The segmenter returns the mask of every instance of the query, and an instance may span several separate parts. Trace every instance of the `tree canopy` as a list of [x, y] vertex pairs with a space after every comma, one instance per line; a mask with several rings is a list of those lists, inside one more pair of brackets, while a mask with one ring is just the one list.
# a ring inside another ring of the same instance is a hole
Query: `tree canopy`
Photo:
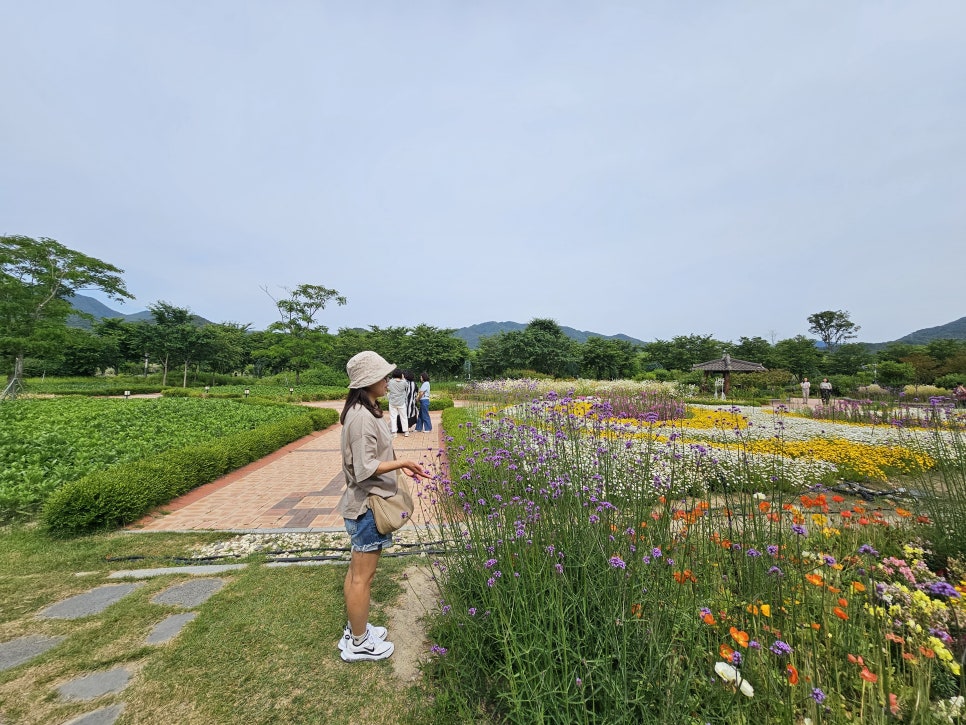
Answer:
[[827, 348], [833, 352], [843, 341], [855, 338], [860, 327], [851, 321], [849, 312], [840, 310], [834, 311], [828, 310], [809, 315], [807, 319], [810, 325], [809, 332], [818, 335]]
[[11, 378], [20, 379], [25, 354], [46, 355], [55, 349], [66, 333], [66, 319], [73, 310], [66, 297], [83, 290], [100, 290], [114, 300], [133, 299], [121, 278], [122, 270], [110, 264], [71, 249], [50, 238], [35, 239], [24, 236], [0, 236], [0, 354]]

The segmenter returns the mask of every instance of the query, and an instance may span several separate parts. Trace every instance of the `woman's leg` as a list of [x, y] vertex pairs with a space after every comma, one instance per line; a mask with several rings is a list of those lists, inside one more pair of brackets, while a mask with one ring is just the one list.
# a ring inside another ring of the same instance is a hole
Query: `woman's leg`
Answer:
[[344, 584], [344, 597], [352, 634], [357, 637], [365, 634], [369, 616], [371, 587], [379, 560], [381, 550], [370, 552], [353, 551]]
[[420, 415], [419, 420], [417, 423], [417, 431], [421, 427], [426, 432], [430, 432], [432, 429], [432, 425], [429, 413], [429, 399], [422, 399], [420, 402]]

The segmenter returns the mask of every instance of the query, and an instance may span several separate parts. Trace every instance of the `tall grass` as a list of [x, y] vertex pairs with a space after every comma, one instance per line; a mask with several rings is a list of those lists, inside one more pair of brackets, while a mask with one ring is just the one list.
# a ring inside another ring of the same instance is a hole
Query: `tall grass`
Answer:
[[[436, 655], [428, 671], [439, 689], [438, 717], [465, 722], [484, 714], [510, 723], [773, 722], [844, 722], [929, 721], [963, 687], [954, 643], [964, 620], [958, 591], [923, 564], [924, 550], [910, 545], [914, 516], [907, 510], [872, 511], [817, 488], [799, 496], [784, 492], [782, 463], [776, 458], [770, 491], [758, 494], [739, 465], [722, 471], [716, 494], [703, 493], [695, 480], [714, 478], [715, 456], [689, 457], [670, 424], [657, 435], [656, 425], [605, 425], [598, 416], [576, 414], [569, 400], [551, 396], [448, 429], [450, 467], [421, 496], [456, 543], [435, 562], [443, 609], [430, 626]], [[711, 469], [696, 477], [695, 465]]]

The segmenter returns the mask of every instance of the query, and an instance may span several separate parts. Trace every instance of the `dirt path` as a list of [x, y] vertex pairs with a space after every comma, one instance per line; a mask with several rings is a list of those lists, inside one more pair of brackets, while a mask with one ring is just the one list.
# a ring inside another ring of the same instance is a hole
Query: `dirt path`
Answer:
[[427, 638], [424, 620], [425, 615], [435, 608], [438, 596], [437, 590], [428, 567], [413, 566], [406, 569], [399, 577], [398, 581], [405, 589], [396, 606], [390, 613], [388, 627], [390, 634], [389, 638], [395, 644], [395, 651], [390, 660], [393, 666], [396, 677], [405, 685], [420, 679], [420, 665], [429, 655], [430, 644]]

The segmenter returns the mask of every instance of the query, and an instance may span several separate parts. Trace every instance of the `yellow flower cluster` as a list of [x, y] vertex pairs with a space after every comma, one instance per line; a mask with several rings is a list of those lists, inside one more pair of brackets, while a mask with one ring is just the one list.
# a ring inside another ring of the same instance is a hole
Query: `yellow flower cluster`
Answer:
[[696, 429], [720, 429], [724, 430], [746, 429], [748, 424], [747, 418], [739, 413], [721, 410], [688, 406], [689, 417], [682, 422], [687, 428]]
[[747, 443], [749, 452], [782, 455], [793, 458], [806, 457], [828, 461], [870, 480], [887, 481], [887, 472], [912, 473], [932, 468], [935, 463], [928, 455], [899, 446], [876, 446], [835, 438], [816, 438], [809, 441], [781, 441], [774, 438]]

